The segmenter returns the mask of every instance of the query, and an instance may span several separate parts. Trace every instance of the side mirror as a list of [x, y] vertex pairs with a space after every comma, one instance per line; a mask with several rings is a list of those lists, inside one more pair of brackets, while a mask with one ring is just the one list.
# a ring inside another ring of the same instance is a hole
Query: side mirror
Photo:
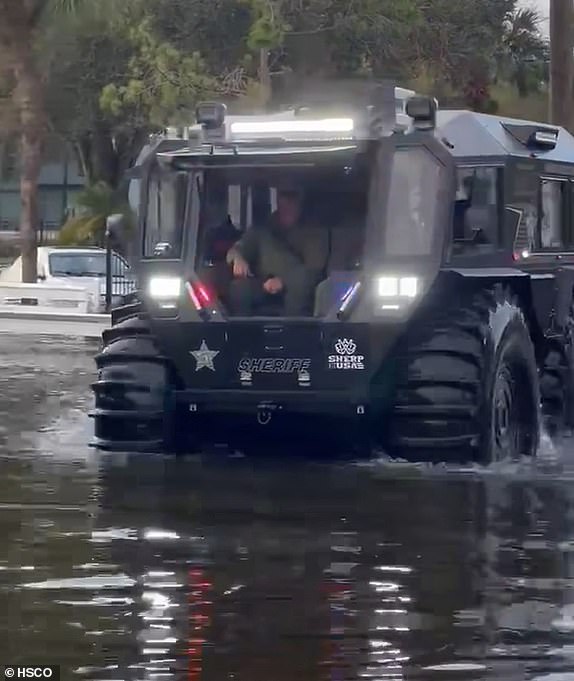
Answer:
[[172, 245], [168, 242], [160, 242], [155, 245], [153, 253], [155, 257], [163, 257], [167, 258], [171, 256], [173, 252]]
[[124, 233], [126, 228], [125, 217], [121, 214], [113, 214], [107, 217], [106, 224], [106, 239], [110, 239], [120, 240]]

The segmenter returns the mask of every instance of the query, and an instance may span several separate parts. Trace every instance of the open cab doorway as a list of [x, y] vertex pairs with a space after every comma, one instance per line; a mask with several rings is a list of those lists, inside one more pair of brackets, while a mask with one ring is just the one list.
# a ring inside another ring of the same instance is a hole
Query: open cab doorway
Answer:
[[[184, 258], [187, 270], [198, 278], [190, 292], [198, 308], [209, 300], [225, 318], [323, 318], [344, 299], [346, 293], [358, 280], [363, 262], [369, 180], [369, 154], [352, 146], [327, 146], [320, 149], [306, 148], [290, 149], [288, 153], [256, 151], [233, 158], [215, 159], [208, 164], [205, 157], [194, 159], [190, 156], [176, 160], [172, 172], [159, 168], [151, 174], [148, 199], [148, 216], [159, 211], [157, 219], [148, 219], [144, 240], [146, 250], [159, 259]], [[167, 234], [159, 228], [167, 223], [186, 225], [185, 229], [176, 229]]]

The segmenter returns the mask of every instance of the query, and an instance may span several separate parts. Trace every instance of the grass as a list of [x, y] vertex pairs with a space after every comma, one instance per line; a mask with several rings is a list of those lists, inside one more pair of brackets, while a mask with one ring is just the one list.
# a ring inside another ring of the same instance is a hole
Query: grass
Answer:
[[543, 123], [548, 122], [549, 111], [548, 102], [548, 97], [546, 93], [538, 93], [532, 94], [524, 98], [519, 98], [514, 90], [508, 87], [498, 87], [494, 86], [492, 90], [492, 96], [498, 103], [498, 114], [504, 116], [536, 121]]

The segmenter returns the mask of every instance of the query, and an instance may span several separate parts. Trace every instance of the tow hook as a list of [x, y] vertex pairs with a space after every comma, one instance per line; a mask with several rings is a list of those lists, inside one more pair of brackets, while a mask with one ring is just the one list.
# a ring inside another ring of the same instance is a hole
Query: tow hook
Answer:
[[257, 421], [260, 425], [264, 426], [268, 425], [271, 421], [274, 413], [279, 407], [275, 404], [263, 403], [258, 406], [257, 417]]
[[272, 412], [267, 409], [259, 409], [257, 413], [257, 420], [260, 425], [264, 426], [269, 424], [272, 419]]

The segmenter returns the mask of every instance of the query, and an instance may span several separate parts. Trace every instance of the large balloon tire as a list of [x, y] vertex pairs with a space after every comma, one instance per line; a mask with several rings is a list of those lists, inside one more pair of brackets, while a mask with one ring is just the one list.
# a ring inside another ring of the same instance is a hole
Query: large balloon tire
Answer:
[[94, 420], [95, 432], [94, 447], [106, 451], [171, 452], [177, 449], [176, 407], [173, 395], [173, 381], [169, 361], [162, 356], [155, 343], [148, 324], [138, 317], [132, 317], [105, 331], [103, 335], [103, 348], [96, 358], [98, 373], [97, 381], [92, 385], [95, 395], [95, 408], [91, 415]]
[[498, 285], [490, 289], [473, 294], [466, 304], [457, 303], [454, 307], [448, 308], [437, 319], [408, 335], [404, 346], [406, 350], [397, 357], [397, 373], [394, 404], [383, 438], [385, 449], [391, 456], [413, 460], [472, 461], [488, 464], [497, 461], [535, 455], [539, 443], [540, 404], [538, 370], [529, 328], [518, 298], [508, 288]]

